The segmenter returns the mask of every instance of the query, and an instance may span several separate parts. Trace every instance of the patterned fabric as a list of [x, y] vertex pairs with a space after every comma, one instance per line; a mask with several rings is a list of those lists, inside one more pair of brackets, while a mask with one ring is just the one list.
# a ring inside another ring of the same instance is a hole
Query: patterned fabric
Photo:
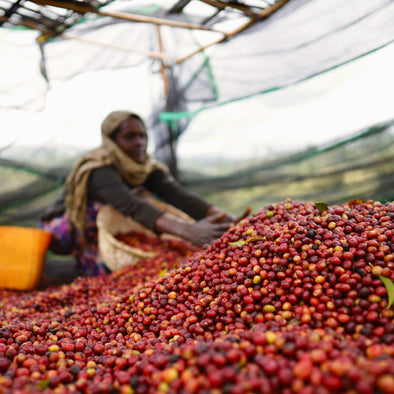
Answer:
[[54, 218], [50, 220], [41, 221], [39, 224], [40, 228], [52, 234], [52, 239], [50, 247], [51, 251], [56, 254], [65, 255], [71, 254], [73, 241], [73, 228], [67, 218], [66, 214], [64, 214]]
[[98, 231], [96, 223], [97, 214], [102, 205], [100, 202], [90, 202], [87, 206], [84, 230], [83, 234], [78, 230], [73, 227], [65, 214], [49, 221], [40, 223], [40, 227], [52, 234], [52, 243], [54, 246], [53, 251], [51, 246], [51, 250], [56, 254], [71, 254], [75, 259], [77, 263], [77, 268], [82, 276], [95, 276], [111, 272], [100, 258], [98, 248]]

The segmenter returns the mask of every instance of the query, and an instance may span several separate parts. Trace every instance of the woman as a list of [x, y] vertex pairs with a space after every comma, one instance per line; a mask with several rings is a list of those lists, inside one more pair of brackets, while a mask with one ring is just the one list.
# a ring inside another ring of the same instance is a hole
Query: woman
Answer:
[[[150, 158], [147, 152], [147, 132], [143, 121], [139, 116], [128, 111], [116, 111], [109, 114], [102, 123], [102, 146], [87, 153], [78, 161], [67, 179], [65, 191], [60, 197], [42, 216], [41, 227], [52, 233], [51, 250], [55, 253], [67, 254], [71, 253], [77, 261], [78, 267], [82, 275], [93, 276], [109, 271], [100, 259], [98, 251], [96, 218], [98, 211], [103, 204], [110, 204], [119, 212], [130, 217], [159, 234], [164, 232], [179, 236], [198, 246], [206, 244], [219, 237], [236, 221], [234, 217], [213, 206], [200, 197], [184, 189], [171, 175], [166, 166]], [[148, 191], [192, 217], [196, 222], [185, 221], [171, 214], [162, 211], [148, 202], [140, 193], [141, 188]], [[248, 214], [248, 209], [242, 217]]]

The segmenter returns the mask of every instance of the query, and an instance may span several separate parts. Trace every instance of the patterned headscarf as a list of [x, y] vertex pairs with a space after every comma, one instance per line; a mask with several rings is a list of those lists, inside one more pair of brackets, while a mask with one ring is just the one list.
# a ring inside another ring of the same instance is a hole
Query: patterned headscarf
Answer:
[[152, 159], [147, 155], [144, 163], [138, 163], [129, 157], [109, 136], [125, 121], [131, 117], [135, 116], [142, 122], [139, 116], [127, 111], [113, 111], [104, 120], [101, 127], [102, 137], [102, 145], [99, 147], [85, 154], [75, 165], [66, 181], [66, 211], [68, 216], [77, 229], [83, 232], [85, 220], [88, 192], [88, 182], [90, 174], [93, 169], [108, 165], [114, 165], [118, 170], [124, 179], [132, 186], [138, 186], [142, 184], [150, 173], [156, 169], [161, 169], [168, 171], [166, 166]]

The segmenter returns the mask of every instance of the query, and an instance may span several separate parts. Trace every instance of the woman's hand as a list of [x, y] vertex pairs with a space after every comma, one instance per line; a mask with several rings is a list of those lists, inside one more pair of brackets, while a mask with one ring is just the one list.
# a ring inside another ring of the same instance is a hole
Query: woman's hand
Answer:
[[202, 246], [211, 242], [219, 238], [231, 227], [232, 224], [233, 223], [226, 218], [224, 213], [218, 213], [209, 216], [194, 223], [191, 223], [189, 230], [184, 236], [186, 238], [194, 244], [198, 246]]
[[218, 212], [196, 222], [188, 222], [168, 213], [164, 213], [156, 222], [155, 227], [156, 231], [175, 235], [185, 239], [197, 246], [201, 247], [204, 245], [208, 244], [214, 240], [220, 238], [221, 235], [231, 227], [232, 222], [225, 218], [226, 214], [223, 212]]
[[165, 213], [157, 219], [154, 229], [160, 233], [166, 233], [176, 235], [189, 241], [195, 245], [200, 247], [206, 245], [219, 238], [231, 227], [250, 214], [250, 207], [246, 208], [243, 214], [237, 217], [223, 211], [216, 207], [212, 207], [208, 209], [207, 216], [203, 219], [193, 222], [189, 222], [179, 218], [169, 213]]

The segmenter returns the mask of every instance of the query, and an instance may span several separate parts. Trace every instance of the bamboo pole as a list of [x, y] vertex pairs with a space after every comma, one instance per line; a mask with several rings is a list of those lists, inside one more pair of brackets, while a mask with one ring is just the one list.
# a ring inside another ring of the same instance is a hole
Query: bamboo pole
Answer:
[[208, 48], [214, 45], [218, 44], [235, 35], [244, 30], [257, 21], [256, 19], [250, 19], [248, 22], [233, 31], [229, 33], [227, 33], [222, 37], [208, 44], [201, 46], [197, 49], [189, 54], [183, 57], [176, 60], [174, 63], [179, 64], [193, 56], [198, 53], [203, 51]]
[[128, 49], [123, 47], [117, 46], [110, 44], [101, 43], [96, 41], [84, 39], [79, 37], [67, 35], [65, 34], [60, 34], [57, 36], [60, 36], [64, 38], [84, 42], [101, 46], [113, 49], [125, 51], [125, 52], [136, 53], [142, 54], [155, 59], [163, 60], [167, 59], [167, 57], [161, 53], [157, 53], [149, 51], [145, 51], [133, 49]]
[[94, 8], [81, 3], [77, 5], [77, 2], [62, 1], [52, 0], [29, 0], [30, 2], [41, 5], [46, 5], [67, 9], [83, 14], [91, 12], [95, 12]]
[[159, 25], [165, 25], [169, 26], [189, 29], [202, 30], [207, 31], [220, 32], [220, 31], [210, 28], [195, 24], [183, 22], [169, 20], [160, 18], [144, 16], [144, 15], [133, 14], [112, 12], [106, 12], [98, 11], [97, 13], [100, 15], [129, 20], [139, 22], [151, 23]]
[[260, 17], [262, 18], [266, 18], [276, 11], [288, 2], [291, 0], [281, 0], [266, 8], [262, 10], [259, 14]]
[[163, 57], [161, 60], [161, 66], [160, 70], [162, 77], [164, 85], [164, 92], [166, 100], [168, 98], [169, 90], [168, 77], [167, 72], [167, 68], [164, 63], [163, 59], [164, 59], [163, 51], [164, 51], [163, 43], [162, 38], [160, 27], [161, 26], [157, 25], [158, 41], [160, 53], [163, 55]]
[[285, 4], [287, 2], [291, 0], [281, 0], [269, 6], [264, 8], [261, 12], [256, 13], [251, 11], [248, 7], [238, 4], [227, 3], [220, 0], [199, 0], [205, 3], [215, 7], [222, 10], [226, 8], [232, 8], [237, 9], [243, 12], [247, 15], [251, 17], [264, 18], [268, 17], [270, 15]]

